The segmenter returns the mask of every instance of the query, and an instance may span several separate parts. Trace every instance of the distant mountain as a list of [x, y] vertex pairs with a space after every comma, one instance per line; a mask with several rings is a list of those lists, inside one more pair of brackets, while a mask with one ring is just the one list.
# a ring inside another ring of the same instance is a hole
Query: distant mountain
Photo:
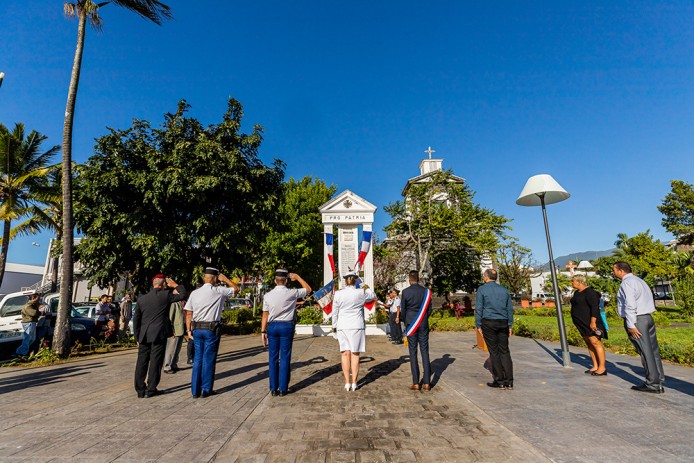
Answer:
[[[558, 271], [563, 271], [570, 260], [574, 262], [576, 265], [583, 260], [592, 261], [600, 257], [607, 256], [611, 256], [617, 248], [612, 249], [603, 251], [589, 251], [574, 253], [558, 257], [555, 257], [555, 264]], [[549, 262], [542, 264], [540, 268], [545, 271], [549, 271]]]

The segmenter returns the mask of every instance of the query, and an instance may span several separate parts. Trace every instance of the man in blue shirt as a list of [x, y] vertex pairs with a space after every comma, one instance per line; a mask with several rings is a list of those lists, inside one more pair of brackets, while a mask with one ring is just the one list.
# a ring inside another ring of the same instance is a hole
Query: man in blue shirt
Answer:
[[494, 381], [486, 384], [490, 387], [513, 390], [513, 365], [510, 353], [508, 341], [512, 331], [513, 317], [514, 311], [510, 294], [506, 288], [496, 283], [498, 276], [497, 270], [489, 269], [484, 272], [483, 277], [484, 284], [477, 291], [475, 304], [476, 316], [476, 327], [482, 334], [489, 351], [493, 377]]

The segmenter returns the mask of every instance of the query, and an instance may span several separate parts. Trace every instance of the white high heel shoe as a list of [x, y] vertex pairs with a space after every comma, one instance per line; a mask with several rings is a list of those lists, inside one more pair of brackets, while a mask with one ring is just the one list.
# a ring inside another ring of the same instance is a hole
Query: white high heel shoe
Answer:
[[351, 389], [351, 385], [348, 383], [347, 383], [344, 385], [345, 391], [350, 391]]
[[357, 387], [357, 384], [356, 383], [352, 383], [351, 386], [351, 391], [356, 391]]

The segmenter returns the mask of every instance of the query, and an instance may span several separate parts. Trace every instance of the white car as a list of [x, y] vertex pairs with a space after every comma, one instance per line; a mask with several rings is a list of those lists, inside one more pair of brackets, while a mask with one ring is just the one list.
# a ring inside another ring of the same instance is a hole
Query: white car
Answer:
[[24, 291], [7, 294], [0, 301], [0, 343], [12, 342], [21, 340], [24, 332], [21, 321], [22, 318], [21, 311], [34, 291]]

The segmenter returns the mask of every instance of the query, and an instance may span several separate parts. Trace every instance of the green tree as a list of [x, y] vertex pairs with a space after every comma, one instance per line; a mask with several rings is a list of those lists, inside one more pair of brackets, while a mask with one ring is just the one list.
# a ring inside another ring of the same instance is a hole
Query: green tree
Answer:
[[0, 286], [4, 276], [9, 245], [12, 235], [12, 221], [17, 220], [29, 214], [40, 201], [38, 197], [39, 189], [53, 167], [49, 165], [54, 155], [59, 151], [60, 147], [56, 146], [42, 152], [42, 144], [48, 137], [32, 130], [26, 138], [24, 124], [18, 123], [11, 132], [4, 125], [0, 124], [0, 219], [3, 223], [2, 245], [0, 252]]
[[431, 287], [434, 292], [439, 295], [444, 295], [461, 290], [468, 292], [473, 292], [482, 282], [480, 267], [481, 259], [481, 254], [472, 247], [459, 243], [455, 243], [449, 246], [437, 249], [432, 257], [431, 264], [432, 275], [431, 276]]
[[[450, 269], [454, 258], [453, 252], [461, 253], [456, 264], [463, 268], [472, 270], [473, 265], [467, 265], [459, 259], [475, 259], [487, 253], [491, 254], [498, 246], [499, 240], [505, 236], [509, 220], [473, 202], [474, 194], [466, 184], [457, 182], [450, 171], [436, 171], [419, 183], [412, 183], [408, 187], [404, 201], [398, 201], [385, 207], [385, 211], [391, 216], [392, 222], [387, 227], [389, 245], [411, 256], [412, 267], [421, 273], [429, 271], [432, 282], [437, 280], [436, 271], [441, 272], [445, 269]], [[454, 291], [461, 288], [472, 279], [459, 274], [452, 278], [439, 279], [436, 291]], [[479, 274], [479, 266], [473, 270]]]
[[78, 18], [78, 33], [65, 111], [62, 146], [62, 183], [63, 227], [62, 254], [63, 258], [62, 273], [62, 284], [60, 290], [60, 301], [54, 333], [53, 348], [59, 356], [67, 355], [69, 344], [69, 313], [72, 301], [74, 225], [73, 219], [72, 186], [73, 175], [72, 168], [72, 135], [77, 94], [81, 72], [87, 21], [97, 31], [102, 30], [103, 22], [99, 15], [100, 9], [110, 3], [133, 12], [157, 24], [161, 24], [162, 20], [172, 17], [169, 7], [158, 0], [112, 0], [100, 3], [89, 0], [80, 0], [64, 3], [64, 14], [70, 18]]
[[91, 283], [104, 286], [125, 274], [139, 290], [147, 286], [152, 275], [162, 271], [184, 282], [200, 277], [204, 266], [210, 263], [228, 274], [249, 272], [253, 269], [267, 235], [271, 229], [284, 175], [282, 162], [276, 159], [272, 166], [266, 166], [257, 157], [262, 138], [262, 127], [256, 126], [251, 134], [239, 133], [243, 114], [241, 103], [231, 98], [222, 122], [205, 128], [197, 119], [184, 116], [190, 106], [181, 100], [175, 113], [167, 114], [162, 129], [152, 129], [149, 122], [136, 120], [128, 130], [111, 130], [109, 134], [98, 139], [94, 155], [78, 170], [76, 196], [76, 217], [78, 227], [85, 235], [78, 248], [79, 258]]
[[635, 275], [642, 276], [649, 286], [653, 286], [657, 281], [670, 278], [673, 274], [673, 269], [670, 263], [674, 252], [659, 241], [654, 239], [648, 230], [629, 238], [625, 233], [618, 234], [618, 238], [615, 244], [617, 248], [613, 255], [617, 260], [621, 260], [629, 263]]
[[299, 274], [314, 288], [319, 288], [323, 282], [323, 225], [319, 207], [326, 202], [335, 194], [337, 189], [335, 185], [328, 186], [321, 180], [307, 176], [298, 181], [292, 178], [282, 185], [282, 190], [273, 224], [273, 228], [269, 233], [263, 247], [262, 269], [266, 275], [273, 275], [278, 265], [286, 267]]
[[532, 253], [530, 249], [520, 245], [515, 239], [509, 239], [501, 246], [497, 250], [495, 257], [499, 274], [499, 280], [503, 284], [513, 293], [518, 294], [530, 288], [530, 278], [534, 274]]
[[662, 224], [665, 229], [676, 237], [681, 244], [694, 244], [694, 186], [681, 180], [671, 180], [671, 192], [667, 194], [658, 209], [663, 215]]

